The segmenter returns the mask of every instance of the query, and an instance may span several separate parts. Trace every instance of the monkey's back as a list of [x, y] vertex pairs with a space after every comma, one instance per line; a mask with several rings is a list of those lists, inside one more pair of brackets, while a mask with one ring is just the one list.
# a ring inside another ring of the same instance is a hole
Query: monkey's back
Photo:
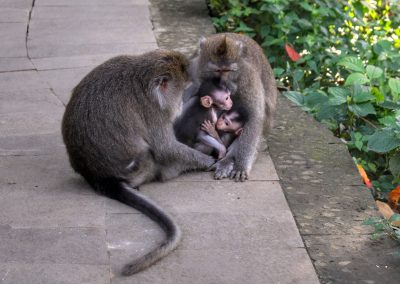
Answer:
[[[111, 59], [98, 66], [85, 76], [82, 80], [74, 89], [63, 118], [62, 127], [63, 137], [70, 159], [71, 165], [75, 170], [83, 175], [110, 176], [119, 176], [125, 172], [120, 162], [135, 156], [139, 151], [135, 151], [137, 145], [132, 145], [133, 141], [136, 141], [146, 133], [140, 112], [132, 112], [139, 109], [138, 103], [142, 98], [140, 93], [134, 91], [142, 89], [141, 82], [137, 78], [141, 62], [140, 58], [131, 56], [120, 56]], [[145, 148], [145, 141], [143, 145], [138, 145]]]

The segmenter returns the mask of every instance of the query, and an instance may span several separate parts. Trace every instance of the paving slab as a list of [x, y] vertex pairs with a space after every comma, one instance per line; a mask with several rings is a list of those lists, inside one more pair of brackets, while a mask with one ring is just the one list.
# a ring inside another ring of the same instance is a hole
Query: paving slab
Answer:
[[29, 14], [29, 9], [24, 9], [12, 8], [2, 7], [0, 6], [1, 7], [0, 12], [0, 23], [27, 23]]
[[0, 50], [0, 57], [25, 57], [27, 53], [26, 52], [25, 42], [26, 32], [26, 23], [0, 23], [0, 43], [1, 41]]
[[8, 114], [22, 112], [28, 113], [35, 112], [39, 109], [42, 111], [46, 111], [50, 112], [56, 109], [63, 109], [63, 105], [61, 101], [48, 89], [41, 89], [28, 93], [24, 91], [20, 91], [8, 92], [0, 91], [0, 114]]
[[[14, 191], [0, 196], [0, 204], [1, 208], [0, 215], [0, 226], [7, 225], [15, 229], [28, 228], [54, 228], [77, 227], [97, 227], [102, 228], [105, 224], [105, 213], [104, 209], [105, 203], [105, 198], [100, 196], [75, 194], [74, 192], [65, 192], [59, 195], [46, 193], [42, 194], [38, 194], [34, 188], [25, 188], [27, 189]], [[9, 185], [8, 189], [12, 188]]]
[[2, 136], [23, 136], [31, 134], [47, 134], [57, 132], [59, 132], [61, 128], [62, 113], [57, 111], [47, 112], [42, 112], [38, 111], [36, 112], [22, 112], [7, 114], [0, 114], [0, 131], [2, 134]]
[[[67, 69], [85, 67], [94, 67], [115, 56], [120, 55], [118, 52], [113, 54], [98, 54], [92, 55], [72, 56], [60, 57], [38, 58], [34, 58], [30, 61], [32, 61], [36, 69], [41, 71], [45, 70], [60, 69]], [[138, 52], [139, 55], [142, 52]]]
[[[173, 180], [163, 183], [153, 183], [141, 186], [140, 191], [157, 201], [167, 210], [176, 215], [187, 213], [211, 212], [229, 214], [233, 212], [244, 212], [255, 215], [260, 214], [270, 215], [283, 210], [288, 210], [285, 198], [278, 182], [259, 182], [261, 181], [248, 182], [247, 187], [235, 182], [217, 181], [210, 178], [205, 179], [201, 182], [177, 182]], [[107, 210], [111, 213], [127, 213], [132, 212], [129, 207], [121, 206], [117, 202], [110, 200]], [[195, 197], [195, 202], [192, 201]]]
[[6, 197], [10, 194], [17, 194], [21, 195], [20, 191], [28, 195], [39, 195], [45, 198], [52, 196], [63, 198], [64, 194], [66, 196], [76, 195], [77, 197], [81, 195], [96, 195], [84, 180], [74, 173], [69, 163], [64, 147], [57, 152], [50, 154], [46, 154], [40, 153], [36, 155], [30, 155], [27, 153], [22, 153], [22, 155], [18, 155], [1, 156], [0, 163], [1, 174], [0, 178], [1, 194]]
[[[112, 283], [150, 283], [159, 284], [190, 283], [202, 284], [207, 283], [230, 284], [255, 283], [306, 283], [308, 284], [319, 283], [312, 266], [307, 255], [303, 253], [302, 249], [284, 249], [273, 251], [267, 248], [259, 248], [256, 250], [249, 250], [241, 249], [240, 254], [236, 251], [216, 249], [211, 252], [202, 250], [179, 250], [175, 253], [168, 256], [156, 265], [151, 267], [145, 271], [130, 278], [123, 278], [118, 276], [118, 268], [131, 259], [125, 255], [121, 255], [111, 252], [111, 260], [113, 267], [114, 278]], [[290, 267], [290, 273], [287, 272]]]
[[34, 228], [24, 229], [13, 229], [8, 226], [0, 226], [0, 250], [1, 262], [9, 262], [13, 261], [31, 263], [51, 263], [104, 265], [108, 264], [108, 259], [107, 250], [105, 244], [105, 234], [104, 230], [96, 228], [54, 228], [38, 229]]
[[[273, 163], [268, 153], [263, 151], [259, 152], [252, 171], [249, 177], [249, 181], [263, 181], [261, 180], [267, 181], [280, 180], [276, 173]], [[200, 182], [209, 181], [214, 181], [212, 172], [191, 172], [181, 176], [175, 179], [175, 181], [196, 181]], [[219, 182], [232, 182], [228, 179], [224, 179]]]
[[[149, 4], [148, 0], [87, 0], [83, 1], [79, 0], [36, 0], [35, 5], [36, 6], [120, 6], [143, 5], [147, 5]], [[7, 0], [10, 1], [12, 0]]]
[[0, 91], [9, 93], [16, 92], [21, 92], [19, 93], [26, 92], [28, 96], [28, 94], [34, 94], [38, 91], [48, 91], [48, 86], [39, 76], [38, 72], [34, 71], [24, 71], [22, 72], [8, 72], [0, 73]]
[[30, 58], [66, 57], [73, 56], [89, 55], [108, 54], [130, 54], [139, 52], [143, 53], [154, 49], [155, 42], [151, 41], [152, 42], [135, 43], [131, 41], [121, 43], [96, 43], [91, 44], [85, 43], [77, 45], [78, 44], [70, 44], [67, 42], [63, 42], [63, 44], [56, 44], [49, 42], [48, 44], [44, 45], [40, 42], [29, 43]]
[[19, 57], [15, 58], [15, 57], [10, 58], [6, 58], [0, 57], [0, 72], [15, 71], [33, 70], [35, 68], [32, 63], [28, 58], [24, 57]]
[[67, 104], [70, 98], [73, 89], [83, 78], [85, 76], [94, 68], [92, 67], [80, 67], [82, 68], [60, 69], [38, 71], [39, 74], [42, 80], [46, 81], [48, 85], [56, 96], [63, 104]]
[[7, 8], [17, 8], [26, 9], [30, 9], [32, 5], [32, 0], [0, 0], [0, 7], [2, 8], [6, 7]]
[[74, 264], [59, 264], [47, 263], [37, 264], [13, 262], [7, 263], [0, 263], [0, 279], [2, 284], [51, 284], [57, 283], [60, 284], [74, 284], [78, 283], [85, 284], [109, 284], [110, 273], [108, 265], [96, 265]]
[[[65, 153], [65, 146], [62, 141], [62, 138], [58, 130], [53, 133], [47, 134], [34, 134], [30, 135], [10, 136], [0, 136], [0, 156], [32, 156], [47, 155], [57, 153]], [[64, 159], [63, 155], [60, 156]]]

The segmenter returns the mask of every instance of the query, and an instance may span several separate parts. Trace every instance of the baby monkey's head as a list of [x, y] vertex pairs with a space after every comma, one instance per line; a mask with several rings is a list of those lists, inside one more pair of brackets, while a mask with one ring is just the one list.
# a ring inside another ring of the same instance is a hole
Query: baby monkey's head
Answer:
[[216, 129], [223, 132], [228, 132], [233, 134], [237, 136], [239, 136], [243, 130], [244, 123], [245, 124], [248, 120], [248, 113], [246, 109], [242, 107], [234, 107], [230, 110], [222, 113], [219, 117], [216, 123]]

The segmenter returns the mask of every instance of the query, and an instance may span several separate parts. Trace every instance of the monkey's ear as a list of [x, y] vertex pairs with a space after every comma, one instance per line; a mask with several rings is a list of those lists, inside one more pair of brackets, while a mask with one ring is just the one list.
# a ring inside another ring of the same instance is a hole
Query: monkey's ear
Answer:
[[209, 96], [204, 96], [200, 98], [201, 101], [201, 105], [206, 108], [210, 108], [211, 107], [213, 103], [213, 99]]
[[239, 129], [235, 131], [235, 135], [237, 136], [241, 135], [241, 134], [243, 131], [243, 127], [239, 128]]
[[165, 97], [167, 94], [168, 89], [169, 85], [169, 81], [168, 77], [164, 76], [161, 76], [155, 79], [155, 88], [154, 88], [152, 93], [153, 93], [154, 98], [161, 108], [163, 110], [166, 105], [166, 101]]

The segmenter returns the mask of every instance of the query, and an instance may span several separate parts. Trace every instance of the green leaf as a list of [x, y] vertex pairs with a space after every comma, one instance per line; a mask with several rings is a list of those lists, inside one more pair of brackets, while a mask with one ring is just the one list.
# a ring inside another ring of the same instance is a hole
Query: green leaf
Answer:
[[399, 99], [400, 91], [400, 79], [396, 78], [390, 78], [388, 82], [388, 84], [392, 92], [393, 97], [394, 101], [397, 101]]
[[388, 221], [391, 222], [396, 221], [400, 221], [400, 214], [396, 213], [394, 214], [390, 217]]
[[354, 84], [352, 89], [353, 91], [353, 101], [357, 103], [359, 103], [371, 101], [375, 101], [375, 96], [371, 95], [368, 87], [357, 84]]
[[301, 70], [298, 69], [294, 71], [292, 75], [293, 79], [298, 82], [299, 81], [304, 77], [304, 72], [305, 71]]
[[345, 85], [346, 86], [354, 84], [361, 84], [368, 83], [369, 81], [369, 80], [364, 74], [358, 73], [353, 73], [349, 75], [346, 80]]
[[370, 65], [369, 64], [366, 68], [366, 72], [369, 79], [373, 79], [381, 77], [382, 73], [383, 75], [383, 70], [381, 68]]
[[359, 117], [363, 117], [368, 115], [371, 114], [376, 114], [376, 112], [372, 104], [370, 103], [363, 103], [359, 104], [353, 104], [349, 105], [349, 110]]
[[344, 57], [344, 58], [340, 60], [337, 64], [345, 67], [346, 69], [357, 72], [365, 73], [365, 70], [363, 62], [359, 59], [355, 57]]
[[358, 140], [359, 141], [355, 141], [355, 145], [357, 149], [361, 151], [363, 146], [363, 142]]
[[277, 77], [283, 74], [285, 70], [282, 68], [275, 68], [274, 67], [273, 72], [275, 76], [276, 77]]
[[396, 137], [394, 131], [388, 130], [377, 130], [374, 134], [369, 137], [368, 145], [367, 146], [369, 150], [374, 152], [381, 153], [385, 153], [390, 151], [400, 146], [400, 139]]
[[329, 96], [329, 100], [328, 104], [334, 106], [343, 104], [347, 102], [347, 97], [349, 94], [348, 90], [338, 87], [332, 87], [328, 88], [328, 93], [332, 96]]
[[378, 121], [382, 124], [386, 126], [391, 127], [395, 126], [396, 122], [396, 117], [393, 115], [387, 115], [383, 117], [378, 119]]
[[378, 103], [380, 103], [384, 102], [385, 98], [384, 94], [376, 87], [373, 87], [371, 90], [371, 94], [375, 97], [375, 101]]
[[287, 91], [283, 93], [288, 99], [294, 103], [299, 106], [303, 106], [304, 104], [304, 97], [300, 92], [294, 91]]
[[399, 177], [400, 175], [400, 154], [398, 153], [390, 158], [389, 163], [389, 168], [394, 177]]

